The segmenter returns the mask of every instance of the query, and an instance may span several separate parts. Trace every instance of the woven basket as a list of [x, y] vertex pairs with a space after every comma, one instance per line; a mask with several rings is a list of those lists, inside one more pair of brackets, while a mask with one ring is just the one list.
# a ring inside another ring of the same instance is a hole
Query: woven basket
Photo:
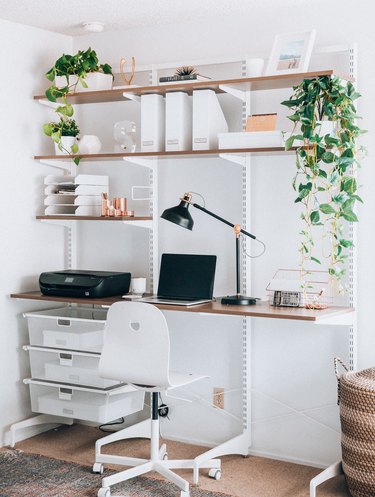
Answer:
[[349, 490], [353, 497], [375, 497], [375, 367], [357, 372], [350, 371], [339, 376], [339, 391], [340, 417], [342, 433], [342, 465]]

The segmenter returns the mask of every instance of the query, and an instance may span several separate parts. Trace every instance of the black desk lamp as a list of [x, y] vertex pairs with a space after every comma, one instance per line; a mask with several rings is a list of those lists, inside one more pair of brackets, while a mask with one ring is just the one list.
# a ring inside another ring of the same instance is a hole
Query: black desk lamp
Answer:
[[[234, 230], [236, 241], [236, 295], [223, 297], [221, 301], [222, 304], [231, 305], [249, 305], [256, 304], [256, 298], [244, 296], [240, 294], [240, 243], [239, 238], [241, 233], [255, 240], [257, 238], [250, 233], [242, 229], [238, 224], [234, 224], [213, 213], [200, 205], [192, 202], [192, 193], [185, 193], [179, 205], [165, 210], [160, 217], [187, 229], [192, 230], [194, 223], [189, 211], [189, 204], [229, 226], [235, 229]], [[258, 241], [264, 245], [259, 239]]]

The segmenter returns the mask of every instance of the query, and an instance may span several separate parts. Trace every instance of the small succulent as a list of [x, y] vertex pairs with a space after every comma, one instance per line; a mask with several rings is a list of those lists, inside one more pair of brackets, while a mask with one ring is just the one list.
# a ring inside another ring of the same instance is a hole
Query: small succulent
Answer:
[[175, 74], [177, 76], [186, 76], [198, 74], [197, 69], [191, 66], [183, 66], [176, 69]]

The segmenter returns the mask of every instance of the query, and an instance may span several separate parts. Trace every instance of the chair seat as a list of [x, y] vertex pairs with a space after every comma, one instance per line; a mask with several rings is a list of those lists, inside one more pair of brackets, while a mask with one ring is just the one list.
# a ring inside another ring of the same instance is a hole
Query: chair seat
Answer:
[[171, 389], [183, 386], [198, 381], [202, 379], [208, 378], [208, 376], [190, 373], [183, 373], [175, 371], [171, 371], [169, 372], [170, 384], [171, 384], [170, 389]]

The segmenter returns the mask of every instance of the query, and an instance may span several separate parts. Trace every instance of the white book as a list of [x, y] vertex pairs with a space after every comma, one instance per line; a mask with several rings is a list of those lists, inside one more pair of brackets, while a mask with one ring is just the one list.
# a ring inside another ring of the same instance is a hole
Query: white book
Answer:
[[165, 139], [165, 101], [163, 95], [153, 94], [141, 96], [141, 148], [142, 152], [153, 152], [164, 151]]
[[216, 94], [213, 90], [206, 89], [204, 90], [193, 90], [193, 150], [208, 150], [218, 148], [218, 133], [224, 133], [228, 132], [228, 126]]
[[192, 138], [192, 101], [188, 94], [183, 92], [166, 93], [166, 118], [165, 151], [178, 151], [191, 150]]

